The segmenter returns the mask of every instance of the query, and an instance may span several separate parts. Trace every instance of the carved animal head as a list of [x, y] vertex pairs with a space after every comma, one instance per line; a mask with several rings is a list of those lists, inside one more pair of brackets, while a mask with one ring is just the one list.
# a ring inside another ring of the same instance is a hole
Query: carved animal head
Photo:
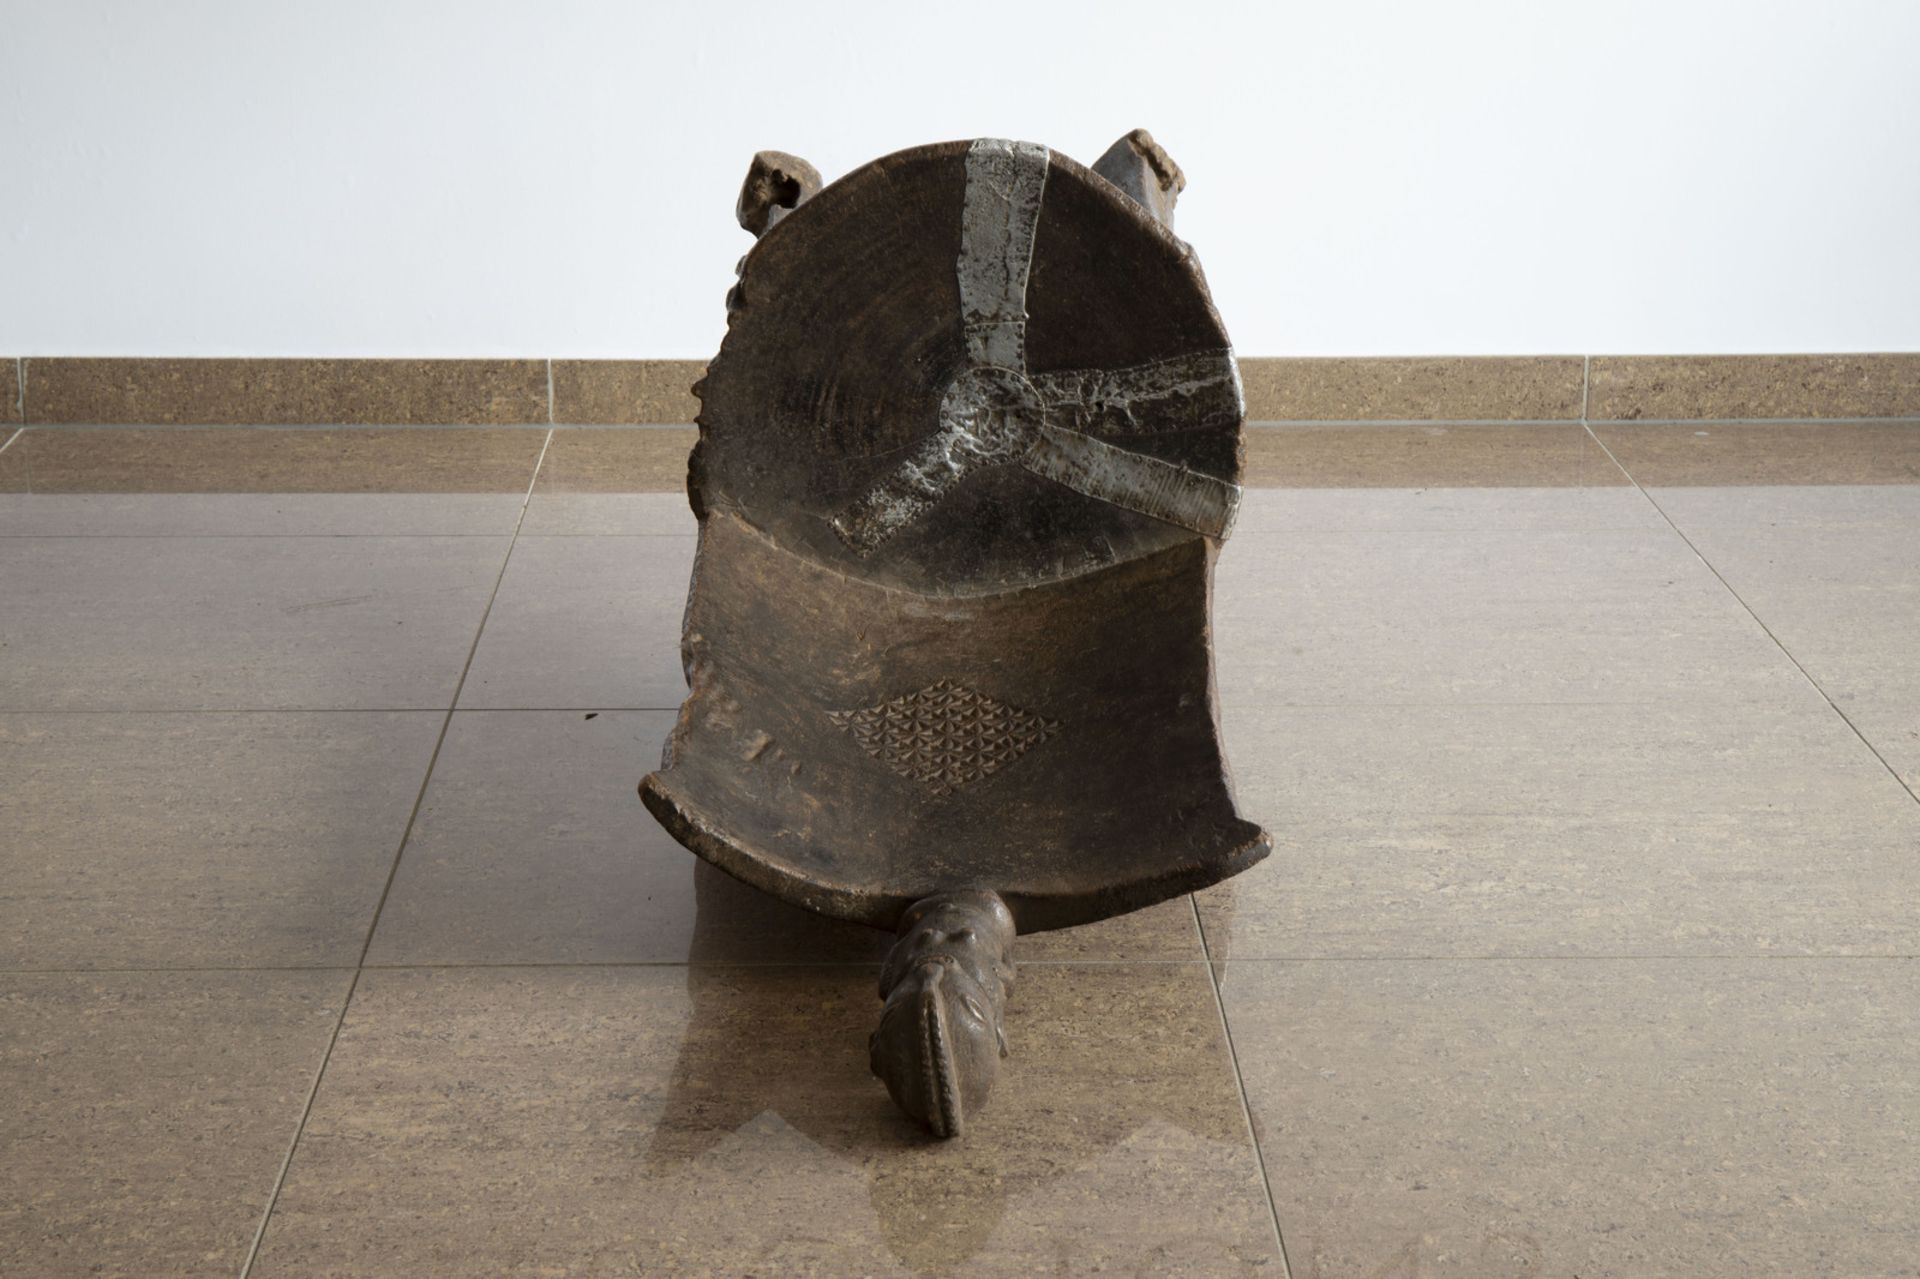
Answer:
[[1013, 918], [998, 898], [986, 893], [943, 894], [916, 905], [903, 924], [903, 934], [882, 972], [881, 993], [886, 1002], [879, 1027], [871, 1040], [871, 1066], [898, 1105], [940, 1137], [956, 1136], [988, 1097], [1006, 1046], [1001, 1019], [1014, 971], [1008, 956], [1014, 934]]

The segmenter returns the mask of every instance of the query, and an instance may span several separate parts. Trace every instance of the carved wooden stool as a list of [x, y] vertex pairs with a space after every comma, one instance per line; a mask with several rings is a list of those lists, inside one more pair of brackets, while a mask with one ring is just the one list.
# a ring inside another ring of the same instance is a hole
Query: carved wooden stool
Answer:
[[1269, 838], [1237, 814], [1219, 745], [1209, 642], [1211, 570], [1238, 503], [1244, 409], [1236, 364], [1192, 250], [1170, 230], [1182, 174], [1144, 131], [1132, 132], [1090, 169], [1036, 144], [989, 139], [924, 146], [876, 160], [823, 189], [812, 166], [777, 152], [756, 156], [740, 198], [739, 221], [758, 237], [728, 298], [729, 331], [705, 378], [688, 491], [702, 530], [682, 636], [689, 691], [660, 770], [640, 783], [646, 806], [686, 847], [743, 880], [813, 911], [900, 932], [880, 979], [884, 1006], [871, 1061], [896, 1102], [940, 1136], [955, 1136], [986, 1098], [1002, 1054], [1013, 935], [1100, 920], [1212, 884], [1265, 857]]

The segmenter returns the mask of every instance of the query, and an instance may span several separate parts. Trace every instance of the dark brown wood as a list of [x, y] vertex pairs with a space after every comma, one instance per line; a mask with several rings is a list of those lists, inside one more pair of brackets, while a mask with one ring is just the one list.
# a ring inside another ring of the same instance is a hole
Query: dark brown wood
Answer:
[[1185, 186], [1185, 174], [1146, 129], [1135, 129], [1116, 141], [1092, 167], [1092, 171], [1125, 192], [1158, 221], [1170, 229], [1173, 225], [1175, 202]]
[[[921, 522], [866, 558], [848, 551], [831, 520], [939, 431], [943, 398], [969, 364], [956, 275], [969, 143], [947, 143], [899, 153], [842, 178], [764, 235], [746, 258], [727, 337], [700, 386], [704, 501], [723, 500], [797, 552], [871, 579], [935, 594], [1056, 578], [1165, 547], [1191, 534], [1154, 518], [1076, 494], [1015, 466], [984, 470], [954, 490], [939, 519]], [[1028, 371], [1039, 374], [1122, 369], [1231, 348], [1190, 249], [1105, 181], [1057, 154], [1047, 171], [1026, 298]], [[1241, 423], [1236, 389], [1213, 418], [1187, 430], [1134, 437], [1130, 449], [1237, 482]]]
[[807, 161], [784, 152], [769, 150], [759, 152], [754, 156], [736, 202], [736, 218], [743, 228], [758, 236], [820, 190], [823, 185], [818, 171]]
[[[743, 880], [815, 911], [902, 932], [873, 1061], [900, 1105], [943, 1136], [958, 1131], [993, 1079], [967, 1002], [994, 985], [997, 922], [1028, 932], [1097, 920], [1214, 883], [1265, 856], [1267, 835], [1237, 815], [1217, 737], [1208, 630], [1211, 569], [1237, 504], [1244, 406], [1229, 344], [1192, 253], [1166, 226], [1179, 171], [1139, 132], [1102, 177], [1037, 145], [988, 140], [921, 147], [874, 162], [764, 223], [729, 298], [729, 334], [706, 374], [688, 491], [702, 526], [682, 645], [690, 689], [661, 768], [641, 783], [646, 805], [684, 845]], [[760, 156], [748, 189], [779, 192], [779, 166]]]
[[682, 649], [693, 687], [670, 742], [667, 767], [644, 781], [647, 806], [685, 845], [744, 880], [810, 909], [892, 930], [912, 903], [948, 888], [991, 887], [1007, 901], [1024, 933], [1088, 922], [1214, 883], [1266, 854], [1264, 833], [1236, 816], [1215, 734], [1207, 638], [1211, 547], [1198, 536], [1159, 552], [1069, 579], [983, 595], [926, 597], [856, 578], [784, 549], [732, 511], [708, 510]]
[[1011, 955], [1016, 926], [1004, 903], [991, 891], [969, 890], [938, 895], [914, 904], [902, 919], [901, 936], [883, 968], [879, 987], [885, 1008], [870, 1045], [871, 1071], [883, 1081], [895, 1103], [939, 1137], [960, 1136], [970, 1116], [984, 1104], [1008, 1048], [1002, 1020], [1015, 973]]

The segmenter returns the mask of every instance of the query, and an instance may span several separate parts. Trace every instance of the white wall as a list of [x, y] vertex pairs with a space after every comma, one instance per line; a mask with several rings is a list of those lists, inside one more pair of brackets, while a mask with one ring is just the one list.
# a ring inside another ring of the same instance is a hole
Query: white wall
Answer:
[[773, 146], [809, 157], [828, 177], [907, 144], [979, 134], [1033, 138], [1089, 162], [1127, 127], [1149, 126], [1190, 174], [1178, 228], [1198, 249], [1239, 350], [1252, 354], [1814, 351], [1920, 349], [1920, 0], [1762, 0], [1179, 3], [886, 2], [639, 4], [603, 0], [437, 3], [414, 0], [0, 0], [0, 354], [706, 356], [723, 332], [722, 297], [748, 237], [731, 222], [732, 199], [751, 151]]

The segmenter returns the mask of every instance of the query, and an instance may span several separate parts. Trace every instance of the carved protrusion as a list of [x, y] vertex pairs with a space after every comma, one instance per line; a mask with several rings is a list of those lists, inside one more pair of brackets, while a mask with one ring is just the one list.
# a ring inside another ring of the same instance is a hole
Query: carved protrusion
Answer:
[[1114, 143], [1092, 167], [1092, 171], [1131, 197], [1166, 228], [1172, 230], [1175, 204], [1186, 183], [1184, 175], [1179, 167], [1145, 129], [1134, 129]]
[[985, 1102], [996, 1077], [999, 1059], [1008, 1053], [1001, 1019], [1015, 973], [1010, 954], [1016, 927], [1007, 905], [991, 891], [974, 890], [936, 894], [909, 907], [881, 975], [882, 1018], [870, 1042], [870, 1065], [897, 1105], [940, 1138], [956, 1137]]
[[805, 160], [783, 152], [769, 150], [755, 153], [736, 203], [736, 216], [740, 225], [758, 238], [783, 217], [822, 189], [822, 180], [817, 170]]

